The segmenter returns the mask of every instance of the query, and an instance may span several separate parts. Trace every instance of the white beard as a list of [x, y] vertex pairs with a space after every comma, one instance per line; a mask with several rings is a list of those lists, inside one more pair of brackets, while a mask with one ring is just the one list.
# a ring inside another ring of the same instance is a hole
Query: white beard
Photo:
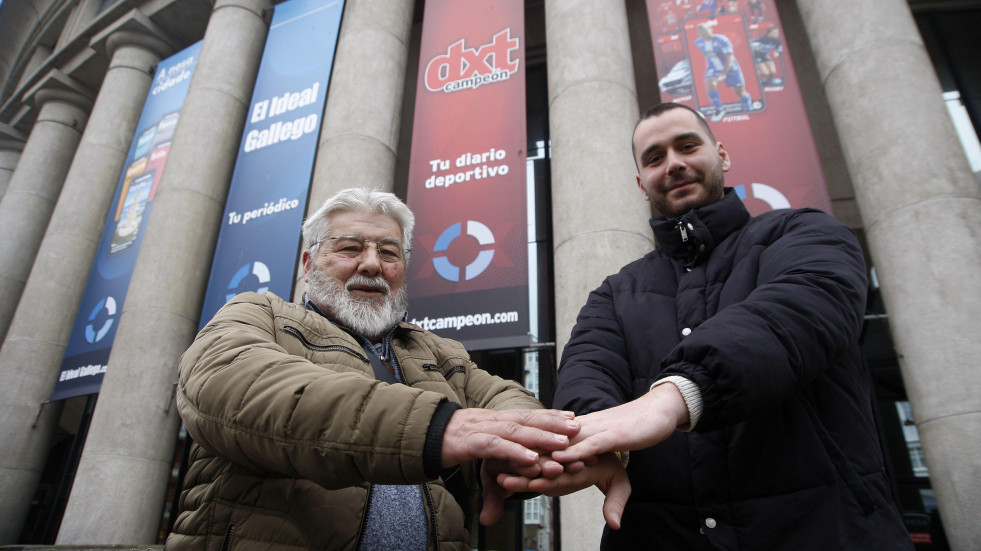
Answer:
[[[356, 274], [349, 279], [343, 287], [318, 269], [312, 267], [308, 275], [307, 292], [310, 299], [338, 321], [372, 340], [380, 338], [399, 322], [407, 310], [408, 303], [406, 289], [404, 284], [393, 297], [389, 283], [380, 276], [372, 278]], [[387, 294], [381, 299], [359, 298], [352, 295], [349, 289], [353, 286], [369, 286], [383, 288]]]

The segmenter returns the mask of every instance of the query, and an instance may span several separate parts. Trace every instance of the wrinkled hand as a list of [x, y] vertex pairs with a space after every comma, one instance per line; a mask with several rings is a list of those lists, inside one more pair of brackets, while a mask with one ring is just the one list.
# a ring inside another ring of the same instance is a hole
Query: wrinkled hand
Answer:
[[613, 451], [638, 450], [660, 443], [674, 433], [678, 426], [688, 422], [688, 409], [680, 392], [673, 384], [667, 383], [656, 387], [644, 395], [630, 402], [608, 409], [577, 417], [583, 428], [573, 438], [570, 447], [552, 452], [552, 458], [562, 463], [579, 461]]
[[[497, 475], [497, 484], [503, 491], [512, 493], [526, 491], [538, 492], [550, 496], [559, 496], [568, 494], [594, 485], [605, 494], [603, 513], [607, 524], [613, 529], [619, 529], [624, 508], [631, 492], [631, 486], [625, 469], [614, 453], [606, 453], [576, 472], [567, 471], [554, 478], [531, 478], [515, 474], [501, 473]], [[480, 519], [483, 523], [483, 512]]]
[[[579, 433], [580, 425], [573, 413], [554, 410], [506, 410], [498, 411], [476, 408], [465, 408], [454, 411], [445, 429], [442, 448], [442, 466], [446, 468], [475, 459], [498, 459], [522, 467], [537, 465], [540, 455], [536, 450], [552, 452], [566, 448], [570, 442], [570, 438]], [[547, 467], [552, 472], [562, 466], [549, 461]], [[578, 459], [569, 459], [569, 464]]]

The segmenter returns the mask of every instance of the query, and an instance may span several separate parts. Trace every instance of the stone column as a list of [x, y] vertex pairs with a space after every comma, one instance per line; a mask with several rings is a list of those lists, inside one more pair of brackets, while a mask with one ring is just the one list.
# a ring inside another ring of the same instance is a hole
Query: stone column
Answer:
[[393, 186], [409, 40], [414, 4], [413, 0], [347, 0], [336, 53], [318, 148], [308, 209], [309, 215], [335, 192], [353, 185], [390, 190]]
[[153, 68], [167, 48], [163, 42], [149, 35], [125, 30], [95, 37], [105, 42], [111, 61], [56, 205], [0, 354], [0, 443], [0, 542], [16, 541], [46, 459], [51, 435], [57, 420], [57, 408], [46, 404], [57, 379], [76, 311], [80, 303], [109, 209], [152, 78]]
[[977, 363], [981, 353], [981, 292], [981, 195], [941, 98], [941, 88], [906, 1], [855, 2], [851, 0], [797, 0], [797, 4], [806, 27], [852, 177], [857, 200], [880, 284], [898, 357], [947, 534], [953, 550], [981, 550], [981, 419], [981, 373]]
[[[0, 123], [0, 202], [9, 185], [9, 182], [21, 156], [26, 138], [20, 132], [6, 124]], [[0, 332], [0, 342], [2, 342], [2, 332]]]
[[0, 342], [3, 341], [30, 272], [84, 129], [93, 102], [79, 87], [72, 84], [69, 78], [54, 71], [42, 82], [43, 88], [31, 93], [40, 110], [16, 170], [12, 175], [7, 190], [0, 202], [0, 235], [4, 236], [0, 243]]
[[[636, 185], [636, 173], [631, 152], [632, 129], [639, 116], [625, 3], [602, 0], [545, 0], [548, 71], [549, 113], [552, 153], [551, 164], [555, 283], [556, 346], [559, 356], [588, 293], [600, 285], [604, 277], [651, 250], [654, 240], [647, 224], [651, 212]], [[603, 526], [601, 492], [594, 489], [561, 498], [562, 548], [569, 551], [597, 549]]]
[[268, 26], [263, 14], [269, 6], [268, 0], [219, 0], [211, 14], [202, 48], [149, 217], [96, 408], [57, 540], [58, 545], [134, 545], [155, 543], [174, 455], [179, 420], [174, 403], [177, 361], [195, 335], [228, 188]]
[[[339, 190], [355, 185], [389, 191], [393, 189], [409, 41], [414, 5], [413, 0], [347, 0], [334, 61], [306, 214], [311, 215], [328, 198]], [[305, 290], [302, 269], [298, 267], [294, 296], [299, 299]], [[365, 56], [366, 51], [374, 54]]]

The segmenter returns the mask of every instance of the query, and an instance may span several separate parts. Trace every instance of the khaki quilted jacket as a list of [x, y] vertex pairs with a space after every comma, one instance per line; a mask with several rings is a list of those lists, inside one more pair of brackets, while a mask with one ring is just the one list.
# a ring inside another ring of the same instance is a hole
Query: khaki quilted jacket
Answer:
[[191, 460], [180, 501], [180, 512], [165, 550], [302, 549], [355, 550], [362, 532], [371, 484], [421, 484], [429, 526], [429, 548], [435, 551], [470, 549], [469, 525], [476, 494], [476, 478], [472, 463], [450, 472], [464, 482], [466, 497], [453, 497], [441, 479], [430, 480], [423, 471], [423, 448], [431, 417], [440, 402], [447, 399], [467, 407], [502, 409], [542, 407], [533, 395], [516, 383], [491, 375], [475, 366], [461, 344], [402, 322], [392, 337], [392, 346], [406, 383], [391, 385], [377, 381], [358, 340], [322, 316], [270, 293], [245, 293], [231, 300], [199, 334], [181, 359], [177, 396], [178, 408], [193, 442]]

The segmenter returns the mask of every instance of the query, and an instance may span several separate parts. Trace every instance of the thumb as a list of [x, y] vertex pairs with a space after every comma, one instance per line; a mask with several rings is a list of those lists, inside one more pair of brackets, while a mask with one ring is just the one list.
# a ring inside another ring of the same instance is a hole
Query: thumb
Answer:
[[613, 476], [608, 487], [604, 490], [605, 496], [603, 508], [604, 517], [608, 525], [615, 530], [619, 530], [621, 526], [621, 520], [626, 503], [631, 493], [631, 486], [627, 475], [625, 469], [619, 469]]

